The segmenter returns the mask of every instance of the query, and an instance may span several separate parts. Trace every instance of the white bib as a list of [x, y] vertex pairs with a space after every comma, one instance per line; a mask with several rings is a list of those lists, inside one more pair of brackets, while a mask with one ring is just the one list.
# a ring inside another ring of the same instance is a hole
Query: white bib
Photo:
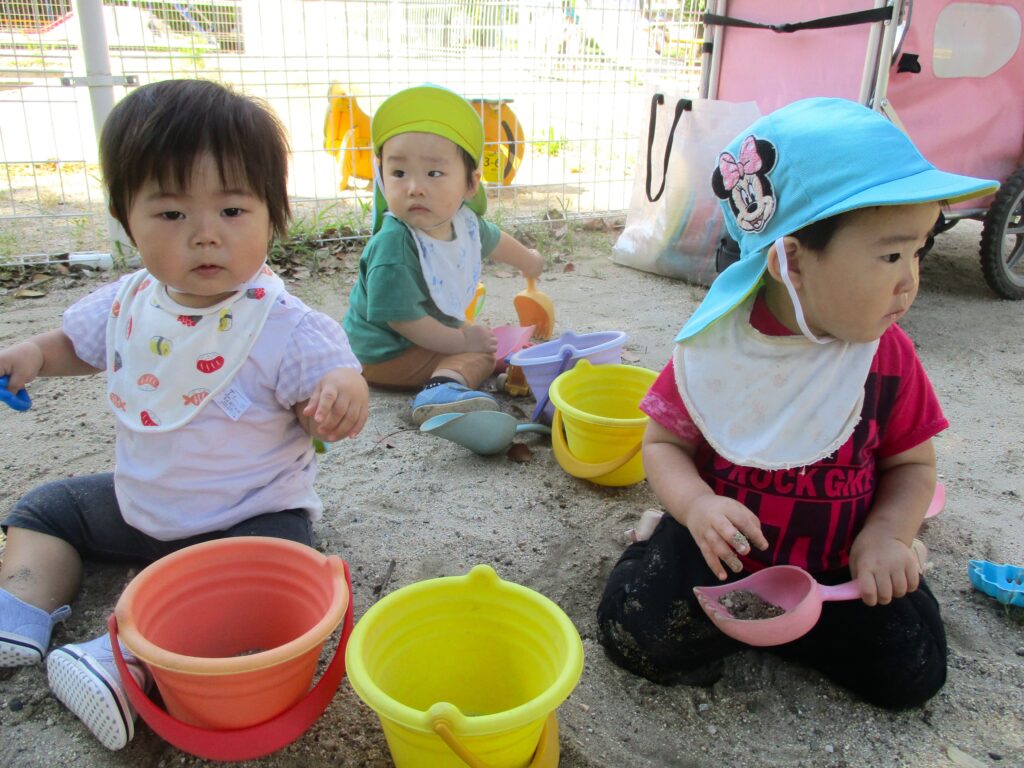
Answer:
[[748, 319], [757, 293], [695, 336], [677, 344], [673, 356], [677, 388], [693, 420], [715, 451], [736, 465], [772, 470], [806, 466], [833, 454], [849, 438], [860, 419], [866, 378], [879, 342], [815, 344], [803, 336], [767, 336], [753, 328]]
[[482, 266], [481, 253], [482, 249], [477, 216], [468, 208], [463, 205], [452, 219], [454, 239], [450, 241], [442, 241], [431, 237], [417, 228], [409, 227], [417, 246], [422, 271], [432, 299], [443, 313], [454, 318], [464, 319], [466, 310], [472, 301], [480, 278]]
[[126, 280], [115, 299], [107, 325], [107, 390], [111, 409], [124, 425], [136, 432], [166, 432], [187, 424], [208, 402], [216, 397], [230, 382], [247, 357], [275, 302], [285, 285], [265, 264], [253, 279], [228, 298], [214, 306], [198, 309], [177, 304], [169, 295], [165, 286], [143, 269]]

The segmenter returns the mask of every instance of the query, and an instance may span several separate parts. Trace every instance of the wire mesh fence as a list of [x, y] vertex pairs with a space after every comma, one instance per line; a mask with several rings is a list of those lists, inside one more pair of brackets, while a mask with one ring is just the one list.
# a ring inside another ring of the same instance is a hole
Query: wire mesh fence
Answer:
[[620, 213], [628, 204], [651, 88], [662, 81], [698, 91], [702, 0], [462, 0], [210, 0], [198, 3], [120, 0], [101, 4], [109, 78], [100, 85], [88, 78], [82, 20], [87, 2], [0, 1], [0, 159], [4, 174], [0, 191], [0, 261], [43, 259], [69, 251], [110, 248], [97, 163], [90, 88], [109, 88], [118, 99], [135, 85], [175, 77], [212, 78], [264, 99], [279, 113], [289, 132], [293, 149], [289, 187], [300, 230], [355, 237], [367, 230], [372, 178], [369, 120], [379, 103], [398, 89], [426, 82], [447, 86], [471, 99], [484, 120], [486, 141], [483, 171], [493, 216], [499, 220], [588, 217]]

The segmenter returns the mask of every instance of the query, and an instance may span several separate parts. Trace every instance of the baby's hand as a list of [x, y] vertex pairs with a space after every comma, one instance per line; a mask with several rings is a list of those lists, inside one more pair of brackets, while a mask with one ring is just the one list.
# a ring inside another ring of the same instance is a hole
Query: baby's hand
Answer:
[[524, 276], [531, 278], [538, 278], [542, 272], [545, 265], [545, 261], [542, 255], [535, 249], [527, 249], [531, 257], [522, 269]]
[[686, 515], [686, 525], [711, 569], [720, 580], [725, 580], [727, 576], [723, 562], [735, 573], [742, 571], [742, 564], [735, 554], [748, 554], [751, 544], [762, 550], [767, 549], [768, 543], [761, 530], [758, 518], [746, 507], [733, 499], [713, 494], [706, 494], [692, 501]]
[[36, 378], [43, 365], [43, 356], [38, 346], [29, 342], [22, 342], [0, 351], [0, 376], [8, 376], [7, 388], [11, 393], [15, 394]]
[[497, 339], [493, 332], [486, 326], [477, 324], [468, 324], [462, 327], [462, 332], [466, 342], [465, 352], [482, 352], [495, 354], [497, 350]]
[[351, 368], [339, 367], [327, 372], [318, 383], [302, 412], [308, 419], [307, 431], [315, 438], [328, 442], [334, 442], [346, 437], [356, 437], [367, 421], [369, 393], [367, 383], [359, 372]]
[[855, 539], [850, 552], [850, 573], [860, 586], [863, 602], [869, 606], [889, 604], [893, 599], [902, 597], [919, 588], [919, 562], [912, 549], [899, 539], [880, 531], [865, 528]]

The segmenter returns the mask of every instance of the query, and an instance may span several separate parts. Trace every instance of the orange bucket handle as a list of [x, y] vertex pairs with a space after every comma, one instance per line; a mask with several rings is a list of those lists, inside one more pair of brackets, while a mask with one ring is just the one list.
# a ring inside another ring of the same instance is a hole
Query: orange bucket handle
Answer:
[[345, 579], [349, 594], [349, 600], [343, 623], [342, 634], [332, 660], [319, 681], [306, 696], [284, 712], [270, 720], [251, 727], [229, 730], [206, 729], [184, 723], [172, 717], [149, 698], [128, 671], [118, 642], [118, 631], [115, 613], [109, 616], [107, 622], [115, 662], [129, 701], [157, 735], [176, 747], [201, 758], [219, 761], [249, 760], [265, 756], [295, 741], [311, 727], [330, 703], [345, 673], [345, 651], [353, 625], [354, 602], [351, 591], [351, 580], [348, 564], [343, 560]]
[[591, 479], [608, 474], [622, 467], [637, 455], [642, 446], [642, 440], [626, 451], [623, 455], [607, 461], [598, 463], [585, 462], [579, 459], [572, 453], [567, 444], [560, 410], [555, 407], [551, 435], [553, 452], [561, 465], [574, 476], [584, 479]]

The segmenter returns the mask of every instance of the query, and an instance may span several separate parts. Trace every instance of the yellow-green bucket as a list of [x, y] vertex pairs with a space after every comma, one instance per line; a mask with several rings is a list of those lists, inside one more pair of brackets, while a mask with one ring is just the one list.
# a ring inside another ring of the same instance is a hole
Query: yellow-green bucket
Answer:
[[359, 697], [378, 714], [396, 768], [522, 768], [558, 765], [556, 709], [572, 692], [582, 672], [583, 650], [579, 634], [565, 613], [551, 600], [528, 588], [500, 579], [491, 567], [479, 564], [466, 575], [416, 582], [385, 597], [370, 608], [354, 628], [345, 654], [349, 680]]
[[640, 402], [657, 377], [657, 372], [644, 368], [615, 364], [594, 365], [584, 359], [555, 379], [549, 388], [549, 397], [555, 407], [552, 429], [552, 444], [555, 457], [564, 470], [570, 474], [604, 486], [626, 486], [642, 481], [646, 477], [641, 454], [641, 445], [648, 418], [639, 408]]

